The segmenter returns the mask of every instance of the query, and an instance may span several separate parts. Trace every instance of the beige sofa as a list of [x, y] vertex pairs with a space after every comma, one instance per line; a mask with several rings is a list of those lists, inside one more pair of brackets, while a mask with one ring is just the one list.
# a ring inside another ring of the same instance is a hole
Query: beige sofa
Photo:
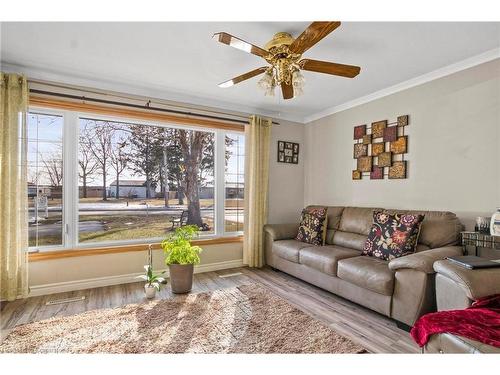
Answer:
[[[298, 230], [298, 224], [282, 224], [266, 225], [264, 229], [266, 262], [269, 266], [287, 273], [399, 321], [401, 327], [409, 327], [422, 315], [436, 309], [435, 294], [435, 272], [432, 264], [438, 260], [451, 256], [462, 254], [462, 248], [457, 246], [462, 225], [454, 213], [449, 212], [396, 210], [402, 212], [426, 214], [421, 229], [416, 253], [389, 261], [384, 261], [373, 257], [361, 256], [363, 246], [373, 222], [373, 211], [381, 208], [341, 207], [328, 207], [328, 217], [326, 246], [315, 246], [294, 240]], [[394, 210], [385, 210], [389, 212], [397, 212]]]

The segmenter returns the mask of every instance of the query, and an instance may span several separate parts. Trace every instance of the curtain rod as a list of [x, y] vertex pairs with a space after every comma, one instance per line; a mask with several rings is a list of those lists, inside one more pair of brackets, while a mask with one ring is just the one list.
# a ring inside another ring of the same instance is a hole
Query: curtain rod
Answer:
[[[185, 111], [161, 108], [151, 106], [149, 101], [144, 105], [135, 104], [109, 100], [105, 99], [93, 98], [85, 96], [72, 95], [35, 89], [29, 89], [30, 93], [40, 94], [45, 95], [77, 100], [88, 101], [104, 104], [114, 105], [130, 107], [140, 109], [144, 109], [175, 114], [180, 115], [184, 115], [188, 116], [205, 118], [244, 124], [248, 124], [248, 121], [235, 119], [219, 116], [201, 114]], [[273, 121], [272, 124], [279, 125], [278, 122]]]

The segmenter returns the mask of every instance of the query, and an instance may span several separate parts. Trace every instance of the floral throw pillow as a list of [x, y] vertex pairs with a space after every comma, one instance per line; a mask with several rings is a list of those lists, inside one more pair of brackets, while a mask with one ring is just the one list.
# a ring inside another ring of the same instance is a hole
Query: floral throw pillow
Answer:
[[295, 239], [302, 242], [308, 243], [319, 246], [324, 244], [324, 242], [326, 235], [327, 207], [318, 208], [314, 207], [315, 208], [305, 208], [302, 212], [301, 221], [298, 233]]
[[363, 255], [373, 256], [385, 260], [389, 260], [410, 254], [415, 252], [421, 225], [425, 215], [399, 214], [392, 215], [386, 212], [380, 211], [373, 212], [373, 224], [364, 246]]

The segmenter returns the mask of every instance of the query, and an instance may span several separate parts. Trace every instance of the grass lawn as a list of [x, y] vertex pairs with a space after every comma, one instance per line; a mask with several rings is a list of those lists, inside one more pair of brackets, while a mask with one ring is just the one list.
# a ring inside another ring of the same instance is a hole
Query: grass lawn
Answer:
[[[172, 230], [172, 223], [169, 221], [175, 216], [167, 215], [151, 215], [147, 216], [127, 215], [108, 216], [98, 215], [83, 215], [79, 217], [80, 223], [93, 221], [103, 224], [104, 230], [99, 230], [79, 233], [79, 243], [91, 243], [139, 239], [163, 238]], [[38, 242], [38, 246], [61, 245], [62, 241], [61, 233], [53, 235], [47, 235], [39, 236]], [[242, 224], [230, 220], [225, 220], [225, 232], [242, 231]], [[52, 224], [62, 219], [54, 217], [43, 222], [43, 224]], [[212, 229], [214, 225], [212, 218], [202, 218]], [[36, 246], [36, 238], [29, 238], [29, 246]], [[201, 234], [213, 234], [213, 231], [201, 232]]]
[[[62, 243], [62, 224], [60, 224], [60, 233], [53, 235], [39, 235], [38, 242], [38, 246], [61, 245]], [[52, 215], [40, 222], [40, 227], [43, 227], [44, 225], [55, 224], [62, 221], [62, 216], [57, 214], [52, 216]], [[37, 246], [36, 236], [33, 236], [31, 231], [29, 238], [28, 245], [31, 246]]]
[[[100, 216], [87, 215], [79, 217], [80, 222], [89, 221], [99, 221], [104, 225], [105, 231], [81, 232], [79, 235], [79, 242], [84, 243], [110, 241], [122, 240], [160, 238], [165, 236], [172, 231], [172, 223], [169, 221], [175, 216], [165, 215], [149, 215], [148, 217], [142, 216], [127, 215], [113, 216]], [[211, 218], [204, 218], [204, 221], [211, 227], [213, 227], [213, 222]], [[207, 234], [212, 233], [210, 230], [202, 233]]]
[[[49, 235], [51, 236], [47, 236], [39, 237], [38, 242], [38, 246], [54, 246], [61, 245], [62, 243], [62, 236], [60, 235]], [[30, 236], [29, 241], [29, 247], [32, 247], [37, 246], [36, 238], [35, 237], [31, 238]]]

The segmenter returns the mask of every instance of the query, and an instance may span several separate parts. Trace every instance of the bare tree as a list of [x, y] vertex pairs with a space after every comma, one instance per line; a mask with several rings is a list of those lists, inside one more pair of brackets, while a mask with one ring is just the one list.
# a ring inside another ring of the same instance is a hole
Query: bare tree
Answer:
[[28, 170], [28, 175], [27, 177], [28, 183], [33, 183], [31, 184], [37, 185], [39, 184], [42, 177], [43, 177], [43, 173], [36, 167], [29, 167]]
[[118, 142], [117, 141], [116, 146], [112, 147], [110, 155], [110, 162], [116, 176], [116, 199], [119, 199], [120, 176], [123, 171], [127, 168], [128, 161], [128, 157], [126, 153], [124, 153], [124, 149], [127, 145], [127, 140], [123, 138]]
[[183, 165], [185, 173], [185, 189], [188, 202], [188, 216], [187, 223], [195, 225], [202, 226], [202, 222], [200, 208], [200, 201], [199, 194], [200, 182], [199, 178], [200, 174], [200, 167], [203, 155], [203, 151], [206, 140], [210, 133], [198, 131], [179, 130], [179, 138], [183, 159]]
[[58, 187], [62, 186], [63, 178], [63, 170], [62, 151], [62, 147], [58, 147], [58, 149], [52, 152], [48, 155], [40, 154], [40, 159], [44, 167], [44, 171], [50, 182], [50, 186]]
[[[115, 130], [112, 124], [107, 121], [102, 121], [88, 120], [87, 124], [88, 128], [91, 133], [88, 144], [89, 145], [89, 149], [96, 160], [102, 177], [103, 196], [103, 200], [107, 201], [107, 191], [106, 193], [108, 171], [107, 170], [111, 155], [113, 134]], [[93, 122], [93, 126], [89, 124]]]
[[78, 160], [79, 168], [79, 177], [82, 181], [82, 192], [83, 198], [87, 198], [87, 185], [95, 180], [94, 175], [98, 168], [98, 163], [96, 159], [89, 146], [90, 144], [91, 133], [86, 125], [82, 130], [79, 137], [79, 156]]

